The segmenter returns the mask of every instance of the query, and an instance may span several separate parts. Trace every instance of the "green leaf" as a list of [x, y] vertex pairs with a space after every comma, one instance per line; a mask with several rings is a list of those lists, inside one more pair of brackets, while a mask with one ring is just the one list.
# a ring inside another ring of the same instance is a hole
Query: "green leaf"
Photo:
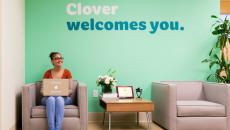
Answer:
[[218, 30], [214, 30], [212, 33], [213, 35], [217, 35], [220, 34]]
[[226, 25], [225, 22], [224, 23], [219, 25], [221, 28], [225, 28]]
[[214, 28], [216, 30], [220, 29], [222, 24], [218, 25]]
[[214, 27], [219, 21], [215, 21], [217, 22], [211, 25], [213, 26], [210, 27]]
[[217, 16], [213, 15], [211, 15], [211, 18], [219, 18]]
[[203, 61], [202, 59], [202, 63], [206, 63], [212, 61], [208, 59], [204, 59]]
[[214, 54], [213, 57], [215, 59], [219, 61], [220, 63], [220, 60], [218, 56], [216, 55], [218, 54]]
[[227, 21], [227, 15], [224, 20], [225, 21]]
[[218, 48], [220, 47], [220, 36], [219, 36], [215, 44], [215, 47]]
[[209, 67], [210, 69], [214, 66], [212, 65], [219, 64], [217, 61], [211, 61], [213, 62], [210, 62]]
[[214, 48], [213, 46], [209, 53], [209, 55], [210, 57]]
[[221, 34], [225, 32], [225, 30], [223, 29], [219, 29], [218, 32], [218, 34]]
[[[219, 78], [218, 74], [214, 73], [216, 74], [210, 74], [207, 78], [208, 82], [210, 80], [213, 80], [217, 82], [220, 82], [221, 78]], [[213, 79], [211, 79], [211, 78], [212, 78]]]
[[210, 79], [210, 78], [214, 78], [215, 81], [217, 81], [215, 75], [216, 74], [210, 74], [207, 78], [208, 82]]

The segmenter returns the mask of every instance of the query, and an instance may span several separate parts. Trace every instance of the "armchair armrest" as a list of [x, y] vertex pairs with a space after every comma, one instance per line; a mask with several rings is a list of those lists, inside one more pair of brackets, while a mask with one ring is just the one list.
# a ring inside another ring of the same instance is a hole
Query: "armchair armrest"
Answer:
[[227, 120], [227, 129], [230, 129], [230, 84], [216, 83], [204, 83], [203, 86], [204, 86], [204, 90], [206, 98], [209, 101], [219, 103], [225, 105], [225, 108]]
[[77, 88], [78, 90], [77, 89], [78, 94], [77, 94], [78, 96], [77, 101], [78, 99], [79, 112], [80, 114], [81, 130], [87, 130], [88, 122], [88, 103], [87, 92], [87, 88], [85, 84], [81, 83], [79, 83]]
[[35, 107], [36, 101], [36, 85], [34, 84], [28, 84], [22, 87], [22, 126], [23, 130], [29, 130], [30, 126], [28, 125], [30, 125], [31, 109], [34, 105]]
[[153, 120], [160, 124], [161, 125], [166, 127], [166, 129], [175, 130], [176, 130], [176, 120], [177, 114], [176, 107], [177, 93], [177, 89], [175, 85], [172, 85], [160, 83], [153, 83], [152, 86], [153, 89], [152, 98], [155, 105], [155, 110], [153, 113]]
[[230, 88], [229, 89], [230, 85], [226, 84], [216, 83], [203, 83], [204, 91], [206, 99], [207, 100], [213, 102], [219, 103], [224, 105], [227, 106], [229, 105], [230, 97], [229, 92], [228, 92]]

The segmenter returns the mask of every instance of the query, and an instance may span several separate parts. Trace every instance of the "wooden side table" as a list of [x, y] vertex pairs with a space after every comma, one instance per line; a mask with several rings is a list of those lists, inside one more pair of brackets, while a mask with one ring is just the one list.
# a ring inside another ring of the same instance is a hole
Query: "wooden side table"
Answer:
[[[139, 116], [139, 112], [146, 112], [147, 121], [148, 123], [148, 130], [151, 130], [151, 121], [152, 123], [151, 116], [154, 109], [154, 104], [150, 101], [142, 99], [100, 99], [100, 104], [103, 108], [105, 112], [108, 112], [109, 116], [109, 130], [111, 130], [111, 112], [137, 112], [138, 114]], [[137, 124], [139, 121], [138, 119]], [[104, 117], [105, 119], [105, 114]], [[139, 118], [138, 116], [137, 119]], [[104, 118], [103, 121], [104, 123]]]

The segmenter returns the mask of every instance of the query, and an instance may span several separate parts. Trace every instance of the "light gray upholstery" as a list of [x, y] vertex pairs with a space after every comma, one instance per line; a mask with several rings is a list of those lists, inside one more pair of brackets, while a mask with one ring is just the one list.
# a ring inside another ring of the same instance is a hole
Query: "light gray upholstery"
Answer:
[[225, 84], [213, 83], [208, 83], [197, 81], [164, 81], [156, 84], [155, 81], [152, 85], [152, 99], [155, 105], [155, 107], [152, 120], [166, 129], [171, 130], [230, 130], [230, 85]]
[[197, 100], [178, 100], [177, 103], [177, 116], [184, 117], [224, 117], [226, 115], [225, 111], [225, 107], [224, 105], [212, 102]]
[[[38, 83], [28, 84], [24, 86], [23, 85], [22, 98], [22, 130], [48, 130], [48, 124], [46, 116], [46, 111], [44, 106], [41, 106], [41, 100], [42, 96], [40, 92], [41, 86], [41, 82], [36, 82]], [[87, 88], [85, 84], [79, 83], [77, 82], [79, 81], [74, 80], [72, 86], [73, 84], [73, 88], [74, 92], [71, 96], [73, 100], [73, 105], [69, 105], [65, 106], [63, 123], [62, 130], [87, 130], [88, 120], [88, 105], [87, 92]]]
[[[36, 107], [32, 107], [32, 109], [31, 114], [32, 118], [46, 118], [47, 116], [45, 106], [34, 106]], [[64, 111], [64, 117], [79, 117], [79, 110], [77, 106], [73, 105], [66, 105]]]

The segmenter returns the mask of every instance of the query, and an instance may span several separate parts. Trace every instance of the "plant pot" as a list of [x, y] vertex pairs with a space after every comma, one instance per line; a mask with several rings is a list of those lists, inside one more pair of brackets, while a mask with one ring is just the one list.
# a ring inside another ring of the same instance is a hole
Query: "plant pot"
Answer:
[[112, 87], [110, 86], [102, 86], [102, 93], [112, 93]]

